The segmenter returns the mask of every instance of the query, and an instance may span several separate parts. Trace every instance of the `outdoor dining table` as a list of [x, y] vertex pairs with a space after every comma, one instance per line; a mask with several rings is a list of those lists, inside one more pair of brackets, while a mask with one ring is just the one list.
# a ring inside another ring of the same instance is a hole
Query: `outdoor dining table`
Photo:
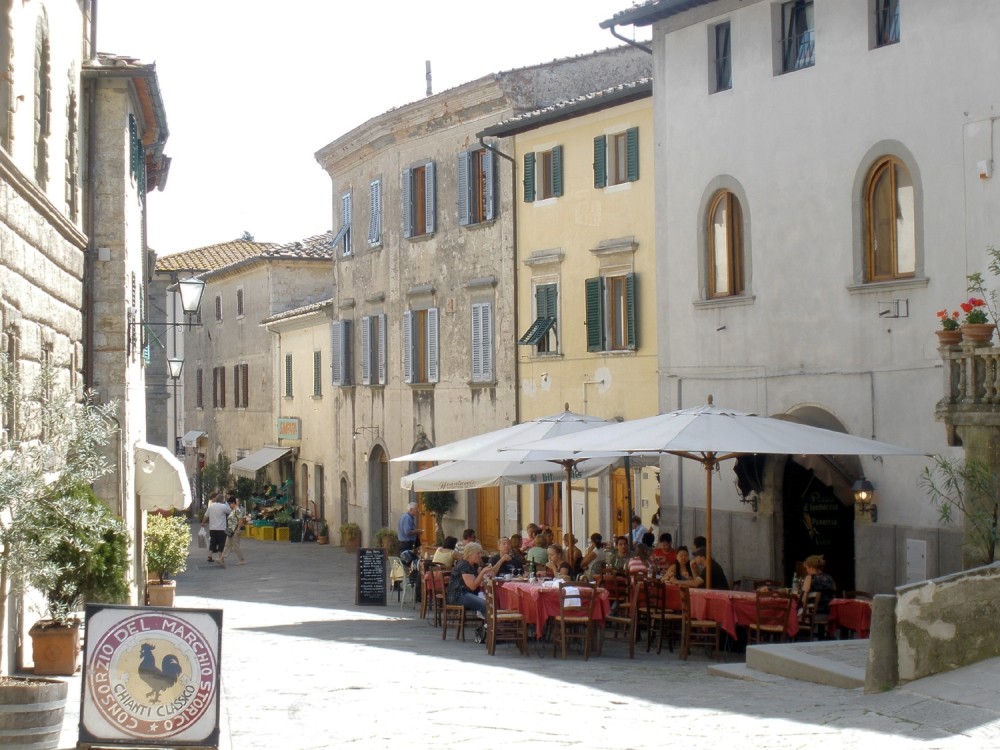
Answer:
[[[504, 581], [498, 592], [499, 605], [501, 609], [517, 610], [525, 616], [526, 623], [535, 626], [536, 637], [540, 638], [544, 632], [545, 625], [550, 617], [559, 617], [560, 611], [559, 586], [548, 586], [538, 583], [519, 581]], [[594, 608], [594, 621], [603, 622], [610, 609], [609, 594], [607, 590], [600, 588], [597, 591], [597, 601]]]
[[872, 606], [870, 601], [863, 599], [832, 599], [830, 602], [827, 628], [830, 633], [836, 632], [839, 627], [855, 632], [859, 638], [868, 638], [870, 629]]
[[[722, 630], [735, 639], [739, 637], [736, 629], [740, 626], [746, 627], [756, 621], [756, 594], [752, 592], [690, 588], [691, 611], [693, 619], [704, 619], [718, 622]], [[680, 599], [679, 588], [675, 585], [667, 585], [667, 593], [666, 606], [671, 609], [680, 610]], [[793, 607], [790, 611], [785, 631], [789, 637], [794, 638], [799, 628], [797, 610]]]

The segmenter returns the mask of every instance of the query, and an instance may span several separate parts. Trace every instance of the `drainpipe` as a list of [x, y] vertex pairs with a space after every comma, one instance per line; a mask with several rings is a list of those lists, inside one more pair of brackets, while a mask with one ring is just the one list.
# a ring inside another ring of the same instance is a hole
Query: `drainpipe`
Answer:
[[631, 39], [624, 37], [616, 31], [617, 24], [613, 24], [607, 27], [611, 34], [616, 38], [651, 55], [654, 53], [650, 48]]
[[[517, 165], [515, 159], [484, 141], [483, 137], [479, 137], [478, 141], [481, 146], [502, 158], [510, 162], [512, 169], [511, 176], [512, 198], [512, 271], [513, 321], [515, 337], [519, 329], [518, 322], [518, 273], [517, 260], [518, 256], [517, 249], [517, 215], [516, 209], [517, 199], [517, 188], [516, 181]], [[519, 370], [519, 355], [515, 352], [514, 368], [515, 372], [515, 404], [514, 423], [520, 423], [520, 401], [519, 392], [520, 385]]]

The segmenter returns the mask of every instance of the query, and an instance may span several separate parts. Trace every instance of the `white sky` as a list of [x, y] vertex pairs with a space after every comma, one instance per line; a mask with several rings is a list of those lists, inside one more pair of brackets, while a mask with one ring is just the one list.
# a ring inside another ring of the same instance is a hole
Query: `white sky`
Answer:
[[425, 96], [425, 60], [431, 60], [435, 94], [486, 74], [619, 45], [598, 23], [631, 6], [631, 0], [424, 0], [361, 0], [98, 0], [97, 51], [132, 56], [146, 63], [155, 62], [170, 133], [164, 152], [173, 159], [165, 191], [149, 195], [149, 245], [162, 255], [238, 238], [246, 229], [259, 241], [287, 242], [323, 232], [333, 226], [330, 182], [312, 155], [328, 143], [377, 114]]

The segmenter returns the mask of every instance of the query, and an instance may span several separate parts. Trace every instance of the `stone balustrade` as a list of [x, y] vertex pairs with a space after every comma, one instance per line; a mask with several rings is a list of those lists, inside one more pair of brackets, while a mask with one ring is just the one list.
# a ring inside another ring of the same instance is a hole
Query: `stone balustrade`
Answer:
[[963, 438], [958, 434], [964, 427], [1000, 427], [1000, 347], [964, 343], [959, 345], [940, 347], [939, 352], [943, 362], [943, 396], [936, 405], [935, 417], [946, 424], [948, 432], [948, 444], [953, 445], [963, 445]]

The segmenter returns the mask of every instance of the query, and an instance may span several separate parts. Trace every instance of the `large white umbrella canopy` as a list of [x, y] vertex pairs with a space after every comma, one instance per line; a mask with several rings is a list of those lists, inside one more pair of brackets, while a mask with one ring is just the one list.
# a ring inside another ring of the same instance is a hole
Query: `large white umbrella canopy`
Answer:
[[[423, 491], [442, 489], [470, 489], [508, 483], [523, 484], [551, 482], [596, 474], [618, 459], [616, 454], [586, 459], [573, 456], [544, 456], [529, 450], [498, 450], [513, 444], [571, 435], [616, 423], [596, 417], [567, 411], [561, 413], [521, 423], [392, 459], [397, 462], [453, 462], [404, 476], [401, 482], [402, 488]], [[570, 507], [568, 532], [572, 534], [572, 511]], [[557, 472], [560, 465], [566, 473]]]
[[622, 455], [659, 453], [676, 455], [701, 462], [706, 470], [706, 553], [710, 586], [712, 498], [711, 472], [720, 461], [744, 455], [761, 454], [790, 455], [924, 455], [924, 452], [830, 430], [780, 419], [764, 417], [714, 406], [710, 395], [707, 405], [609, 425], [582, 433], [538, 441], [510, 444], [509, 449], [518, 452], [529, 452], [536, 458], [600, 457], [615, 453]]

